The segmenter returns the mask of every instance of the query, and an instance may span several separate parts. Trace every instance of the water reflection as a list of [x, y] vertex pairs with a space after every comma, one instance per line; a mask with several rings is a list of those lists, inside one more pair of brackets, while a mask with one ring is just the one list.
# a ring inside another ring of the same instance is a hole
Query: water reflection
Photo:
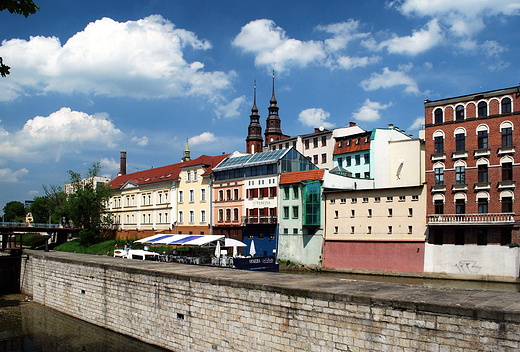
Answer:
[[335, 272], [296, 271], [283, 271], [282, 269], [279, 271], [294, 274], [311, 275], [344, 279], [371, 281], [382, 282], [387, 282], [404, 284], [419, 285], [427, 287], [439, 288], [439, 287], [456, 289], [479, 290], [507, 291], [520, 292], [520, 284], [512, 283], [491, 282], [481, 281], [457, 280], [437, 279], [410, 277], [403, 277], [395, 276], [358, 274]]
[[0, 299], [0, 352], [43, 352], [47, 351], [60, 352], [72, 352], [76, 351], [89, 352], [96, 352], [100, 351], [113, 352], [142, 351], [165, 352], [166, 350], [111, 331], [61, 313], [30, 301], [25, 295], [2, 295]]

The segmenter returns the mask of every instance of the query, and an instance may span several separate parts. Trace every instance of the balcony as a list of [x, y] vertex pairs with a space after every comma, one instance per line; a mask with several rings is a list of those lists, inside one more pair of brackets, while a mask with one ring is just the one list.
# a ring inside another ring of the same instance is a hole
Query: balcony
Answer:
[[514, 213], [481, 213], [477, 214], [444, 214], [428, 215], [428, 225], [493, 225], [510, 224], [514, 223]]
[[258, 216], [249, 216], [243, 217], [244, 223], [247, 224], [277, 224], [277, 216], [267, 216], [262, 215]]

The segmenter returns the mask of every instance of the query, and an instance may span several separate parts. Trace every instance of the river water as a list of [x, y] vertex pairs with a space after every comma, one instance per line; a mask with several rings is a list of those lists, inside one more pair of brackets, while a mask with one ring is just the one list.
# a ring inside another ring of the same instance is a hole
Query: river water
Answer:
[[31, 301], [27, 296], [19, 294], [0, 295], [0, 352], [101, 352], [136, 352], [140, 351], [163, 352], [168, 350], [157, 347], [97, 326], [64, 314]]

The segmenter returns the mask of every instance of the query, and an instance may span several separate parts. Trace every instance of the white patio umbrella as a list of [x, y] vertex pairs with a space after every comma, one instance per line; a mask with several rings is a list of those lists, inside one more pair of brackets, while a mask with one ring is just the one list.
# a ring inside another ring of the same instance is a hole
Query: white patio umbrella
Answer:
[[250, 247], [250, 251], [249, 251], [251, 256], [254, 257], [256, 253], [256, 250], [254, 240], [252, 240], [251, 243]]
[[215, 251], [215, 257], [220, 258], [221, 252], [221, 248], [220, 241], [217, 241], [217, 243]]

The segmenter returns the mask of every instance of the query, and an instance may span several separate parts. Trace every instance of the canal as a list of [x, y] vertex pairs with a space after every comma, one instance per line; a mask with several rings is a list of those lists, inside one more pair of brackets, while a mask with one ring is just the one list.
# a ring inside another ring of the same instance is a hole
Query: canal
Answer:
[[48, 351], [57, 352], [96, 352], [100, 351], [111, 352], [136, 352], [140, 351], [163, 352], [167, 350], [134, 339], [80, 320], [33, 302], [26, 295], [18, 294], [0, 295], [0, 352], [44, 352]]

